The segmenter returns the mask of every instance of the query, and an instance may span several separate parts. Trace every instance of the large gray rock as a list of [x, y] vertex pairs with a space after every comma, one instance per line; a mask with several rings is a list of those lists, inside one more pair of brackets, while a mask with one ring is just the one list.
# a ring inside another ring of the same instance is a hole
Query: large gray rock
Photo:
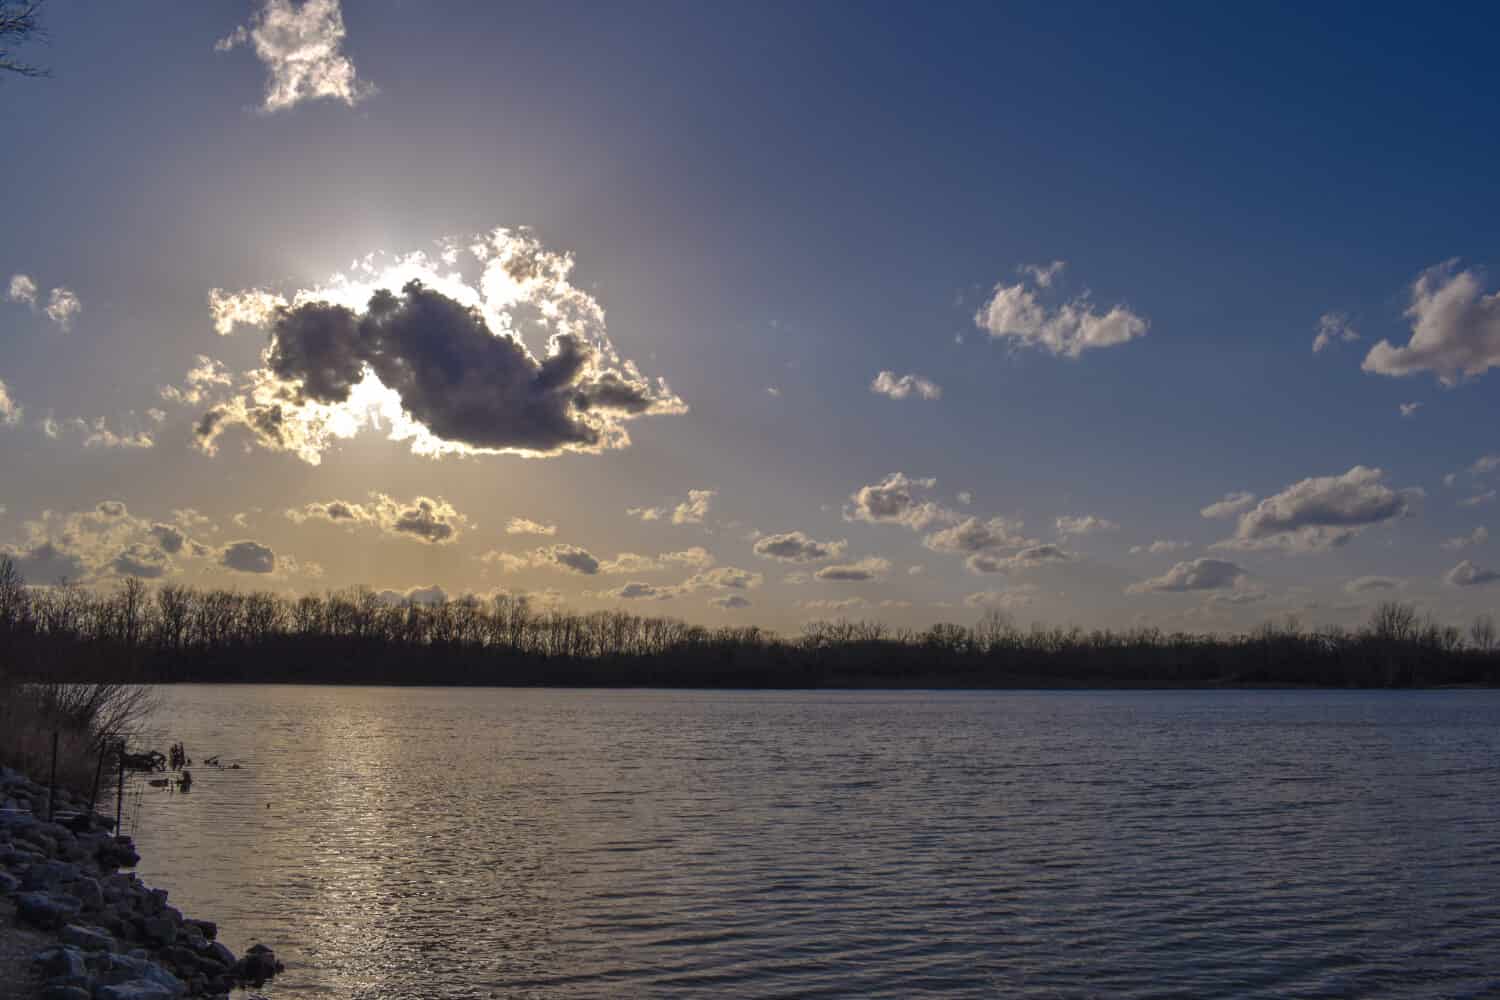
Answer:
[[40, 1000], [92, 1000], [92, 994], [89, 989], [81, 985], [65, 984], [50, 984], [43, 989], [40, 995]]
[[91, 877], [83, 876], [67, 888], [68, 893], [78, 899], [86, 910], [96, 911], [102, 908], [104, 904], [103, 892], [97, 880]]
[[144, 952], [135, 951], [129, 955], [111, 954], [102, 954], [94, 964], [95, 973], [101, 980], [112, 984], [125, 983], [141, 980], [152, 982], [168, 990], [174, 997], [186, 993], [186, 985], [178, 978], [157, 964], [142, 956]]
[[177, 929], [174, 923], [166, 916], [146, 917], [141, 923], [141, 928], [144, 936], [151, 942], [160, 947], [171, 945], [176, 941]]
[[102, 986], [95, 989], [92, 1000], [172, 1000], [181, 995], [161, 985], [148, 980], [135, 980], [127, 982]]
[[43, 892], [24, 892], [15, 896], [19, 917], [24, 921], [46, 929], [59, 928], [73, 919], [81, 911], [81, 904], [71, 896], [55, 895]]
[[98, 928], [74, 924], [69, 924], [63, 928], [61, 935], [63, 942], [86, 951], [112, 951], [115, 947], [115, 942], [111, 936]]
[[223, 966], [227, 969], [233, 968], [237, 963], [237, 958], [222, 942], [214, 941], [209, 944], [204, 954]]
[[44, 976], [50, 979], [84, 977], [88, 974], [84, 955], [75, 948], [65, 946], [49, 948], [35, 954], [32, 959]]
[[81, 877], [82, 872], [78, 865], [67, 862], [54, 860], [31, 865], [22, 876], [22, 888], [26, 890], [40, 890], [51, 891], [76, 881]]
[[14, 876], [4, 871], [0, 871], [0, 895], [9, 895], [15, 893], [20, 888], [20, 880]]

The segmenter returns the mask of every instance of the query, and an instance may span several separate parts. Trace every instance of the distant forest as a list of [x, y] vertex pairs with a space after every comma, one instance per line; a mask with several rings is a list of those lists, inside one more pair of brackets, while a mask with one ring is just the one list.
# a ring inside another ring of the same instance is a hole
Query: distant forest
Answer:
[[814, 622], [797, 637], [784, 637], [753, 627], [710, 628], [614, 610], [579, 614], [540, 608], [517, 596], [391, 605], [366, 587], [298, 598], [164, 584], [152, 589], [131, 577], [107, 593], [72, 585], [27, 587], [8, 558], [0, 557], [0, 681], [237, 682], [426, 685], [649, 686], [766, 688], [869, 687], [1189, 687], [1231, 685], [1303, 685], [1374, 687], [1500, 684], [1500, 649], [1492, 619], [1479, 618], [1467, 632], [1422, 620], [1409, 604], [1381, 604], [1363, 629], [1306, 631], [1289, 622], [1240, 635], [1169, 633], [1151, 627], [1117, 631], [1038, 626], [1019, 629], [1005, 615], [990, 611], [974, 626], [939, 624], [923, 630], [899, 630], [877, 622]]

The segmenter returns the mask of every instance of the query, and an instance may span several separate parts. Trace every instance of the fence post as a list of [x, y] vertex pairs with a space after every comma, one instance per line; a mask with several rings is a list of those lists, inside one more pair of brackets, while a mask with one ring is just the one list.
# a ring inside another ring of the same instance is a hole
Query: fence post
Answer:
[[58, 749], [59, 749], [59, 732], [55, 728], [52, 737], [52, 753], [48, 800], [48, 823], [54, 821], [55, 811]]
[[118, 770], [117, 801], [115, 834], [116, 840], [123, 834], [121, 829], [123, 794], [125, 775], [125, 744], [122, 740], [118, 747]]
[[92, 825], [94, 819], [98, 793], [102, 774], [102, 769], [106, 752], [104, 739], [99, 739], [98, 744], [96, 767], [96, 773], [93, 781], [89, 803], [89, 820]]

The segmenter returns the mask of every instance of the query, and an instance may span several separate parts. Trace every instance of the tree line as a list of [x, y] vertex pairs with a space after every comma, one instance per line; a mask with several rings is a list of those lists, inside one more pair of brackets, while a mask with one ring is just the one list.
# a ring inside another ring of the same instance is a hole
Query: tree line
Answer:
[[75, 585], [27, 586], [8, 557], [0, 556], [0, 681], [195, 682], [758, 687], [980, 687], [1277, 685], [1388, 687], [1500, 683], [1500, 648], [1493, 619], [1481, 616], [1468, 631], [1422, 619], [1410, 604], [1380, 604], [1363, 628], [1306, 630], [1291, 621], [1236, 635], [1172, 632], [1146, 627], [1121, 631], [1041, 626], [1022, 629], [1001, 612], [991, 610], [974, 626], [941, 623], [919, 631], [864, 621], [817, 621], [788, 638], [753, 626], [712, 628], [618, 610], [580, 614], [537, 605], [520, 594], [394, 604], [364, 586], [290, 598], [271, 593], [195, 588], [169, 583], [152, 588], [132, 577], [105, 591]]

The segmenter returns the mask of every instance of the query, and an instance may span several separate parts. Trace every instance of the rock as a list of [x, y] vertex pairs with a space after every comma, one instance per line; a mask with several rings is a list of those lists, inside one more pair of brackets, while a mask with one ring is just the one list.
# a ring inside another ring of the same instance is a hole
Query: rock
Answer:
[[237, 962], [236, 956], [224, 945], [220, 942], [215, 941], [210, 943], [205, 955], [223, 965], [226, 970], [231, 969], [236, 966]]
[[140, 858], [130, 838], [123, 836], [104, 841], [95, 850], [95, 860], [99, 867], [107, 872], [123, 867], [133, 867], [139, 863]]
[[67, 947], [53, 947], [37, 953], [33, 956], [33, 961], [41, 970], [44, 976], [49, 978], [76, 977], [86, 977], [88, 972], [83, 954], [75, 948]]
[[186, 924], [180, 931], [180, 940], [190, 949], [195, 952], [200, 952], [206, 949], [208, 942], [199, 928], [191, 924]]
[[93, 878], [85, 876], [78, 879], [68, 890], [69, 894], [78, 899], [86, 910], [95, 911], [102, 909], [104, 902], [103, 893], [98, 881]]
[[73, 919], [81, 909], [79, 901], [70, 896], [60, 896], [42, 892], [23, 892], [16, 896], [18, 915], [22, 920], [46, 929], [59, 928]]
[[242, 981], [255, 986], [260, 986], [280, 972], [284, 970], [284, 966], [276, 959], [273, 951], [264, 944], [253, 945], [235, 967], [234, 975]]
[[184, 923], [194, 926], [200, 930], [202, 934], [207, 940], [212, 941], [216, 939], [217, 935], [217, 925], [212, 921], [205, 920], [187, 919]]
[[6, 872], [0, 870], [0, 895], [9, 895], [16, 892], [20, 886], [20, 880]]
[[53, 890], [78, 880], [82, 873], [78, 865], [62, 861], [46, 861], [29, 867], [22, 877], [22, 888], [26, 890]]
[[133, 980], [123, 983], [100, 986], [94, 992], [92, 1000], [172, 1000], [183, 994], [174, 992], [166, 987], [148, 980]]
[[113, 951], [115, 944], [113, 937], [97, 928], [73, 924], [69, 924], [62, 929], [61, 937], [64, 943], [75, 946], [86, 951]]
[[146, 918], [142, 923], [142, 930], [145, 937], [150, 941], [160, 947], [171, 945], [175, 942], [177, 934], [177, 928], [167, 916], [155, 916]]
[[182, 980], [147, 958], [131, 955], [101, 954], [95, 964], [96, 973], [100, 979], [110, 984], [121, 984], [147, 980], [167, 990], [169, 995], [179, 996], [186, 992], [186, 987]]
[[40, 1000], [92, 1000], [92, 995], [89, 989], [80, 985], [52, 984], [45, 987], [40, 994]]

